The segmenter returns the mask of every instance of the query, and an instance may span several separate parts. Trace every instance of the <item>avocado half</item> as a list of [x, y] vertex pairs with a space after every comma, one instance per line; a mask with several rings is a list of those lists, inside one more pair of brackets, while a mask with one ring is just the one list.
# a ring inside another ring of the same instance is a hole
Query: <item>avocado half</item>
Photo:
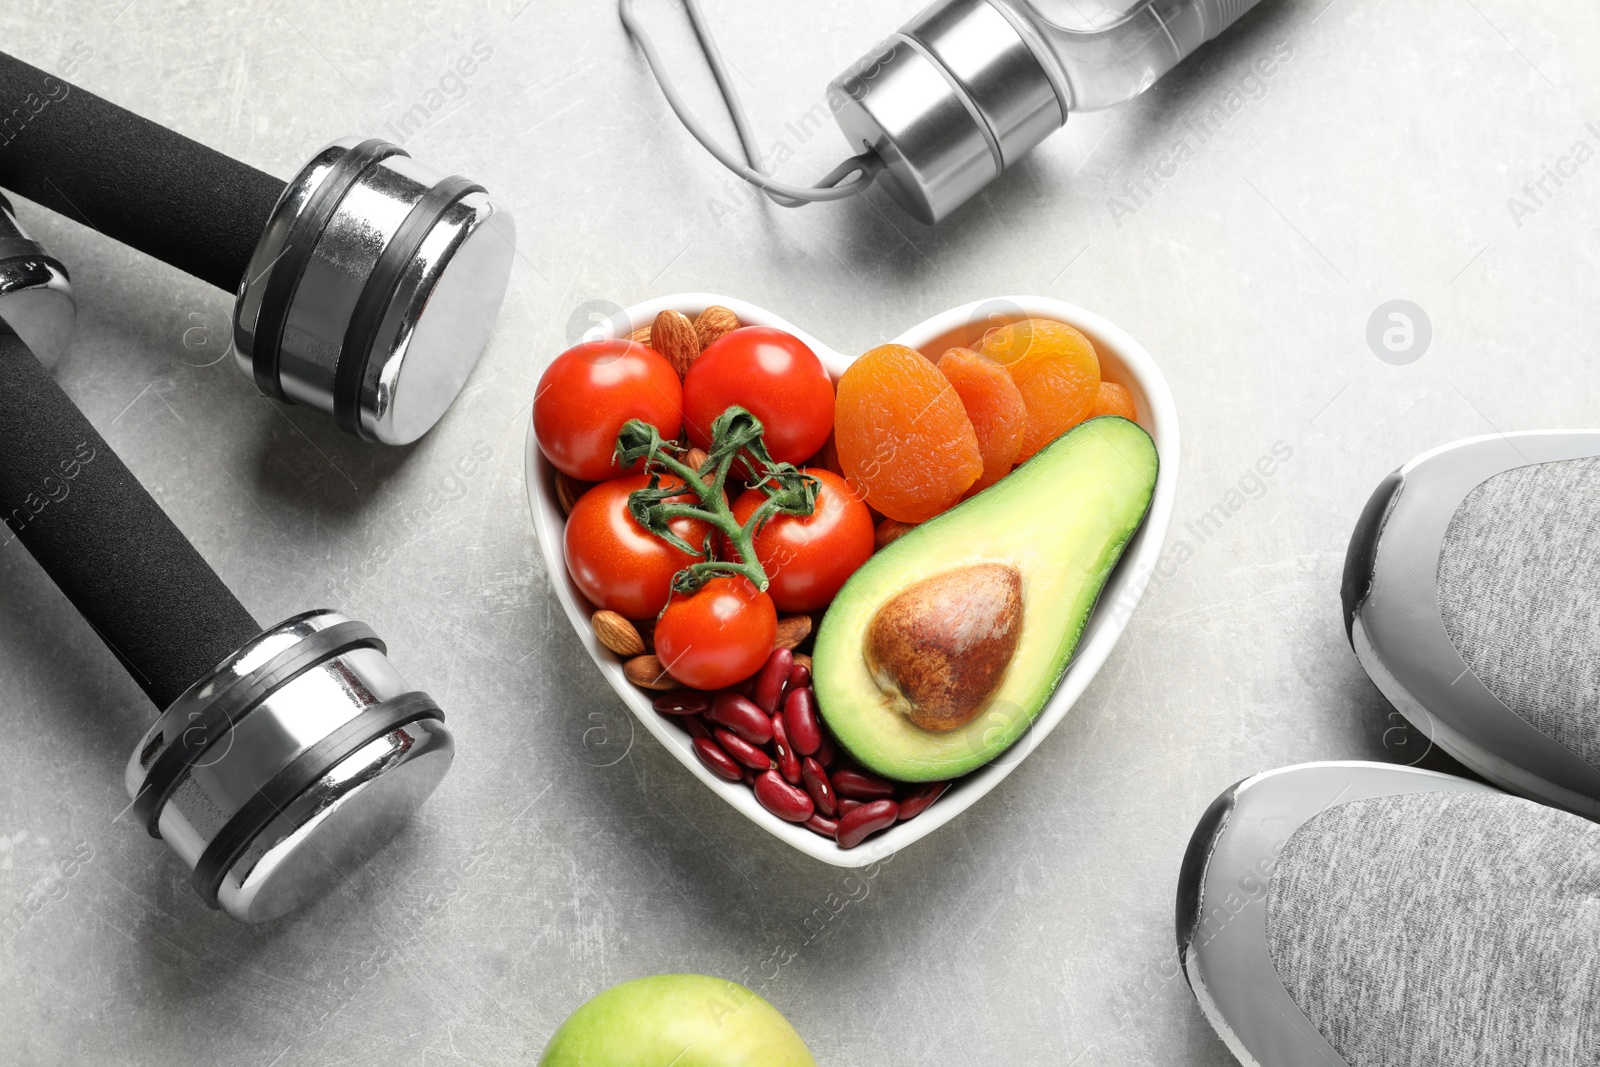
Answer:
[[[870, 558], [846, 583], [824, 616], [814, 647], [814, 684], [821, 714], [843, 747], [864, 766], [881, 775], [904, 781], [938, 781], [965, 774], [991, 761], [1018, 739], [1043, 709], [1074, 654], [1087, 621], [1106, 580], [1150, 508], [1159, 466], [1155, 445], [1146, 431], [1123, 417], [1105, 416], [1088, 420], [1059, 437], [995, 485], [907, 533]], [[934, 733], [910, 722], [875, 683], [863, 656], [869, 627], [880, 606], [914, 583], [952, 569], [984, 561], [1010, 562], [1022, 575], [1022, 626], [1016, 649], [996, 691], [975, 718], [956, 729]]]

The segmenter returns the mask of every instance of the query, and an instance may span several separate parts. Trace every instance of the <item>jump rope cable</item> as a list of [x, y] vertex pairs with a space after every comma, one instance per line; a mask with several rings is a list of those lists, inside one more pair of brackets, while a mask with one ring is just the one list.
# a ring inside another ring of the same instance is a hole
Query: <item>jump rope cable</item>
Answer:
[[639, 22], [633, 9], [633, 0], [618, 0], [619, 15], [627, 31], [638, 43], [663, 94], [679, 121], [715, 159], [748, 183], [763, 190], [776, 205], [796, 208], [810, 202], [840, 201], [860, 194], [872, 183], [883, 162], [871, 152], [847, 158], [813, 186], [796, 186], [773, 179], [760, 165], [761, 156], [754, 133], [725, 62], [713, 39], [698, 0], [684, 0], [689, 18], [735, 128], [747, 162], [742, 162], [717, 141], [689, 110], [667, 72], [654, 43]]

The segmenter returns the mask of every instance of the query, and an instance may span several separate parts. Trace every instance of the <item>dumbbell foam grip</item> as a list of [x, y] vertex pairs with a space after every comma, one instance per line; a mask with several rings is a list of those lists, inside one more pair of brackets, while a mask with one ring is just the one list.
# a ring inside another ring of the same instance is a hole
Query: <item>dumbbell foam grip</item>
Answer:
[[0, 52], [0, 185], [232, 293], [237, 291], [256, 244], [286, 183]]
[[9, 326], [0, 320], [0, 508], [7, 524], [159, 708], [166, 708], [192, 684], [262, 630]]

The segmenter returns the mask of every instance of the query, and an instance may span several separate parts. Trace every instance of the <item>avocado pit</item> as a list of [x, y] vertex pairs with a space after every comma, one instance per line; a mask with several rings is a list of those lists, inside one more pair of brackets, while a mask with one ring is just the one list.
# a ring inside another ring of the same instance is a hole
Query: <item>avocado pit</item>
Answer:
[[874, 681], [898, 711], [919, 728], [937, 733], [957, 729], [974, 719], [998, 689], [1019, 642], [1022, 620], [1022, 575], [1011, 563], [987, 561], [962, 566], [925, 578], [904, 589], [880, 606], [868, 626], [862, 654]]

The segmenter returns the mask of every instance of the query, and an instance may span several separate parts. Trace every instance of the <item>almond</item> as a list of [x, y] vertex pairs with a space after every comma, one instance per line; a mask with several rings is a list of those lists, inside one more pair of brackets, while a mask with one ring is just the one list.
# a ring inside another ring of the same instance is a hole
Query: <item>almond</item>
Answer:
[[690, 448], [682, 458], [682, 462], [693, 469], [699, 471], [705, 465], [709, 458], [708, 453], [698, 448]]
[[916, 524], [906, 523], [886, 518], [876, 526], [874, 539], [875, 543], [875, 549], [881, 549], [899, 538], [914, 528]]
[[624, 674], [631, 683], [642, 688], [665, 691], [679, 688], [678, 683], [670, 677], [659, 659], [650, 654], [636, 656], [625, 661], [623, 666]]
[[557, 471], [554, 480], [554, 485], [557, 501], [564, 515], [570, 515], [578, 499], [591, 487], [591, 483], [583, 482], [561, 471]]
[[600, 642], [612, 651], [623, 657], [630, 657], [643, 654], [646, 650], [642, 637], [631, 621], [613, 611], [601, 610], [594, 613], [591, 621]]
[[813, 670], [812, 657], [806, 654], [796, 653], [793, 658], [793, 664], [797, 666], [802, 665], [809, 670]]
[[810, 635], [812, 628], [812, 619], [806, 615], [797, 615], [782, 618], [778, 621], [775, 645], [779, 648], [793, 649], [801, 644]]
[[646, 326], [633, 331], [630, 335], [630, 340], [634, 342], [648, 346], [651, 345], [652, 335], [652, 327]]
[[706, 308], [693, 322], [701, 350], [705, 348], [725, 334], [739, 328], [741, 324], [736, 314], [728, 308], [718, 305], [713, 305]]
[[687, 372], [690, 365], [700, 352], [700, 346], [695, 326], [684, 313], [669, 309], [663, 311], [657, 316], [651, 329], [651, 346], [671, 363], [681, 379]]

